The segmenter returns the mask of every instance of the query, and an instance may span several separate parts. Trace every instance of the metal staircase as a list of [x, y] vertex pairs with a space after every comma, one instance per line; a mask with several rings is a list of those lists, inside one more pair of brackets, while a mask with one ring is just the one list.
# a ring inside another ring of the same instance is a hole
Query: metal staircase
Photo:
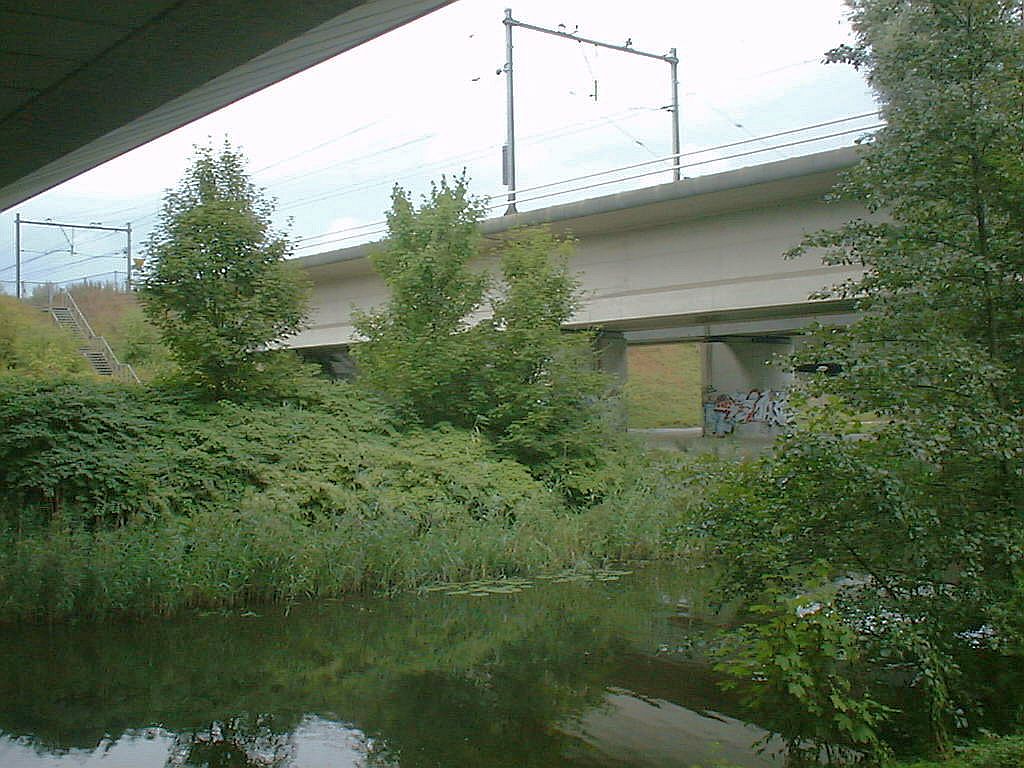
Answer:
[[74, 336], [80, 341], [79, 351], [88, 361], [93, 369], [98, 375], [111, 377], [127, 383], [139, 383], [139, 379], [131, 365], [120, 363], [104, 337], [95, 334], [68, 291], [62, 290], [50, 298], [48, 310], [55, 322]]

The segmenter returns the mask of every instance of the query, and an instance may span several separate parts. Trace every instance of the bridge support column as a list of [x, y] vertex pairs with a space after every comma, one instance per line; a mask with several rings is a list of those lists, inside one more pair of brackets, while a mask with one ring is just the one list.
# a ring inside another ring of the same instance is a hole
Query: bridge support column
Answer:
[[329, 378], [337, 380], [353, 380], [356, 375], [355, 361], [351, 358], [348, 345], [334, 345], [329, 346], [298, 349], [299, 356], [306, 362], [319, 364]]
[[793, 340], [784, 336], [760, 337], [721, 337], [708, 339], [704, 345], [704, 435], [723, 437], [728, 434], [743, 436], [770, 436], [779, 432], [788, 422], [787, 390], [793, 380], [793, 374], [786, 365], [771, 364], [778, 358], [788, 356], [793, 350]]
[[595, 341], [595, 349], [597, 357], [598, 368], [614, 377], [621, 386], [626, 382], [628, 371], [627, 345], [623, 333], [614, 331], [600, 331]]

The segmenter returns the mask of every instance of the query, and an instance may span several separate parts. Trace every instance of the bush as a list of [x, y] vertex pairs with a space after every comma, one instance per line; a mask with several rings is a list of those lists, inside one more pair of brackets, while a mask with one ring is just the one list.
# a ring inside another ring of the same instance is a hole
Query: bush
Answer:
[[787, 746], [787, 766], [819, 766], [823, 753], [829, 766], [849, 760], [876, 765], [889, 753], [878, 731], [892, 711], [873, 699], [857, 676], [864, 672], [858, 663], [863, 655], [860, 638], [828, 602], [819, 602], [809, 597], [789, 601], [777, 593], [772, 604], [754, 606], [753, 611], [763, 618], [759, 623], [748, 624], [732, 636], [719, 653], [721, 660], [715, 669], [730, 676], [724, 687], [740, 689], [747, 705], [756, 713], [759, 725], [782, 737]]
[[358, 591], [393, 591], [440, 580], [462, 580], [569, 567], [583, 561], [656, 556], [678, 550], [677, 494], [668, 481], [655, 480], [656, 466], [636, 452], [622, 451], [619, 465], [593, 477], [605, 499], [596, 509], [569, 509], [559, 488], [535, 479], [528, 468], [498, 452], [486, 435], [449, 426], [400, 430], [395, 413], [349, 385], [310, 381], [287, 402], [209, 403], [166, 389], [121, 388], [98, 382], [36, 382], [0, 377], [0, 620], [170, 613], [187, 606], [242, 606], [267, 601], [294, 601]]
[[1012, 736], [983, 738], [954, 750], [949, 758], [933, 761], [900, 762], [895, 764], [891, 768], [1020, 768], [1024, 763], [1024, 736]]

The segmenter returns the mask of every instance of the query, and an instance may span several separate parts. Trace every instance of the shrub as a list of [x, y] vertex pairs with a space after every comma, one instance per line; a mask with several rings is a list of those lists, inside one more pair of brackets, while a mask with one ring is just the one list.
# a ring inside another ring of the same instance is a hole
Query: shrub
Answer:
[[357, 591], [393, 591], [440, 580], [461, 580], [568, 567], [584, 560], [652, 556], [676, 550], [677, 542], [667, 528], [679, 528], [670, 484], [649, 479], [655, 468], [631, 452], [620, 453], [621, 467], [605, 469], [601, 481], [605, 500], [598, 508], [569, 509], [560, 490], [534, 477], [528, 468], [497, 451], [486, 435], [445, 425], [402, 429], [394, 412], [350, 385], [310, 381], [287, 402], [206, 402], [169, 389], [122, 388], [98, 382], [35, 382], [9, 377], [0, 382], [0, 619], [88, 617], [169, 613], [186, 606], [242, 606], [267, 601], [293, 601]]

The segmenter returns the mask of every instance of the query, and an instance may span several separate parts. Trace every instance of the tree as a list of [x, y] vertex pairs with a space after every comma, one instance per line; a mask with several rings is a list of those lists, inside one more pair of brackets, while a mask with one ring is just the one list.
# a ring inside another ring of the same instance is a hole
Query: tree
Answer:
[[388, 216], [389, 234], [383, 249], [371, 259], [392, 293], [389, 302], [382, 308], [357, 316], [356, 327], [366, 340], [354, 349], [363, 383], [384, 395], [418, 421], [430, 425], [445, 422], [489, 434], [501, 448], [530, 466], [551, 468], [560, 457], [577, 461], [594, 451], [593, 429], [600, 429], [602, 396], [607, 386], [603, 376], [594, 370], [590, 335], [565, 333], [561, 327], [578, 307], [578, 285], [568, 271], [567, 256], [571, 245], [544, 230], [519, 231], [499, 247], [500, 279], [470, 266], [482, 252], [477, 226], [484, 208], [468, 195], [464, 178], [453, 183], [443, 179], [417, 209], [406, 191], [395, 187]]
[[451, 185], [443, 178], [418, 210], [406, 191], [396, 186], [392, 193], [392, 207], [387, 214], [388, 237], [383, 248], [371, 256], [372, 264], [390, 290], [390, 301], [382, 308], [355, 316], [355, 329], [367, 339], [353, 350], [362, 382], [371, 389], [384, 394], [409, 416], [429, 425], [447, 420], [460, 425], [475, 426], [456, 410], [468, 400], [468, 384], [478, 360], [472, 358], [464, 336], [472, 327], [470, 317], [482, 307], [489, 282], [486, 275], [470, 271], [469, 262], [477, 253], [480, 238], [476, 228], [484, 209], [469, 196], [463, 178]]
[[[1006, 726], [991, 714], [1019, 695], [1020, 679], [1008, 672], [1023, 650], [1024, 557], [1024, 151], [1024, 4], [1016, 0], [849, 0], [858, 45], [838, 48], [828, 58], [867, 69], [887, 125], [863, 145], [862, 160], [836, 192], [880, 215], [810, 236], [793, 254], [824, 248], [827, 263], [860, 265], [865, 277], [822, 294], [855, 300], [864, 318], [847, 329], [822, 329], [804, 358], [840, 363], [842, 374], [809, 380], [802, 394], [811, 396], [798, 429], [757, 470], [744, 470], [721, 487], [711, 522], [732, 588], [752, 596], [779, 582], [798, 592], [820, 577], [852, 576], [855, 582], [833, 596], [834, 606], [857, 631], [877, 670], [899, 662], [927, 705], [902, 710], [902, 728], [919, 715], [940, 747], [953, 727]], [[882, 428], [862, 440], [843, 439], [853, 413], [876, 413]]]
[[272, 203], [248, 179], [243, 155], [227, 143], [216, 154], [212, 147], [197, 147], [194, 160], [176, 189], [166, 193], [158, 225], [143, 247], [148, 262], [140, 293], [146, 315], [160, 330], [162, 339], [187, 377], [212, 397], [219, 398], [246, 392], [264, 380], [267, 367], [274, 367], [266, 350], [299, 330], [306, 311], [308, 284], [302, 274], [284, 262], [291, 249], [287, 240], [271, 226]]
[[562, 331], [579, 306], [579, 284], [567, 269], [572, 242], [558, 239], [545, 229], [528, 229], [515, 232], [503, 246], [500, 257], [501, 284], [491, 295], [491, 318], [477, 328], [485, 356], [476, 371], [477, 384], [468, 405], [503, 448], [527, 465], [543, 465], [554, 480], [581, 471], [580, 462], [594, 462], [594, 445], [608, 440], [606, 395], [610, 385], [606, 377], [595, 369], [592, 333]]

